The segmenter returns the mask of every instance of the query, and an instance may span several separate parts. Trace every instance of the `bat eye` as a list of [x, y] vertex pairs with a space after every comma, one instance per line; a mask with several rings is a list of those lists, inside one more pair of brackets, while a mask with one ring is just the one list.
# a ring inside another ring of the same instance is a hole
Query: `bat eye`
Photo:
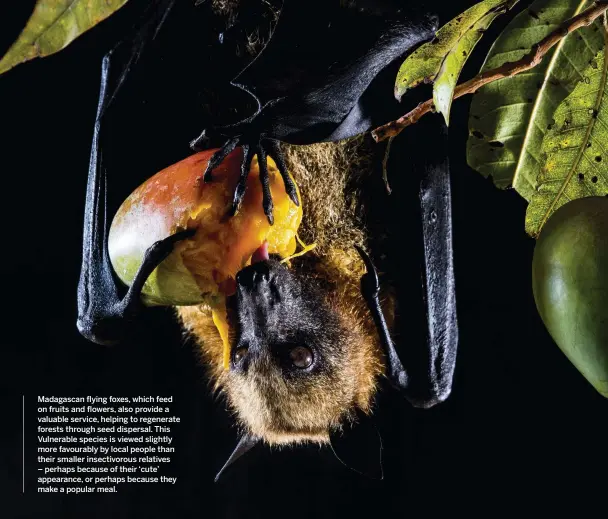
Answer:
[[303, 346], [299, 346], [294, 348], [290, 351], [290, 358], [293, 365], [298, 368], [303, 369], [310, 367], [313, 361], [313, 356], [312, 351], [308, 348]]
[[237, 365], [241, 362], [246, 355], [248, 350], [244, 347], [241, 347], [236, 349], [233, 356], [233, 362], [236, 366]]

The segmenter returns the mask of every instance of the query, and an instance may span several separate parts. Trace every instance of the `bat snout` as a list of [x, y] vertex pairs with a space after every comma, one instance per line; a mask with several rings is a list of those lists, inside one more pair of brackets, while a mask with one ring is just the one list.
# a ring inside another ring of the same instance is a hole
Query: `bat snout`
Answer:
[[236, 277], [237, 288], [253, 289], [260, 284], [269, 282], [272, 268], [268, 261], [260, 261], [262, 262], [257, 262], [239, 271]]
[[281, 275], [282, 266], [277, 262], [272, 260], [266, 260], [257, 262], [241, 270], [236, 276], [236, 309], [241, 316], [252, 313], [262, 317], [267, 320], [277, 319], [281, 309], [280, 305], [284, 298], [284, 293], [289, 284], [287, 279]]

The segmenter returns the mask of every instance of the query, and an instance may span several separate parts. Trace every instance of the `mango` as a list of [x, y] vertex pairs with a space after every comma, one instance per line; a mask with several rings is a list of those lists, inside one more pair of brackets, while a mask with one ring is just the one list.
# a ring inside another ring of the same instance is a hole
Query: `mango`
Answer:
[[543, 228], [535, 246], [532, 269], [533, 291], [537, 308], [543, 322], [556, 344], [578, 370], [601, 395], [608, 398], [608, 197], [593, 196], [573, 200], [560, 207], [549, 219]]
[[207, 184], [200, 180], [208, 162], [215, 150], [208, 150], [194, 154], [162, 170], [140, 185], [123, 203], [113, 219], [109, 233], [108, 250], [111, 263], [120, 280], [129, 286], [142, 262], [145, 250], [154, 243], [182, 230], [196, 229], [194, 237], [177, 243], [173, 251], [153, 272], [145, 284], [141, 299], [148, 305], [184, 305], [205, 304], [218, 308], [233, 287], [237, 272], [249, 264], [253, 253], [267, 241], [269, 254], [276, 254], [283, 258], [294, 254], [297, 244], [296, 236], [302, 217], [302, 209], [291, 201], [285, 192], [283, 180], [274, 162], [268, 157], [270, 188], [274, 203], [274, 226], [269, 224], [263, 211], [262, 194], [257, 157], [253, 160], [247, 181], [247, 188], [240, 210], [231, 219], [227, 216], [240, 174], [240, 167], [243, 155], [241, 148], [236, 148], [213, 172], [213, 180]]

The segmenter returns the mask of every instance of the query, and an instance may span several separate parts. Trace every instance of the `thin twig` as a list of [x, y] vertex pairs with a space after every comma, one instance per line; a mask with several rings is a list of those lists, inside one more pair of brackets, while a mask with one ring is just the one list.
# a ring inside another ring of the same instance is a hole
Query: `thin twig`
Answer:
[[384, 181], [387, 192], [390, 195], [392, 191], [389, 184], [388, 177], [388, 162], [390, 154], [390, 150], [393, 139], [393, 137], [389, 137], [382, 162], [383, 181]]
[[[604, 1], [596, 3], [578, 15], [564, 22], [555, 30], [542, 40], [533, 46], [529, 52], [517, 61], [505, 63], [501, 66], [479, 74], [473, 78], [459, 85], [455, 89], [453, 99], [469, 94], [474, 93], [484, 85], [503, 78], [513, 76], [530, 69], [539, 64], [547, 52], [570, 33], [582, 27], [588, 26], [592, 23], [608, 9], [608, 2]], [[429, 99], [398, 119], [379, 127], [372, 131], [372, 136], [376, 142], [380, 142], [388, 138], [395, 137], [406, 127], [416, 123], [423, 115], [434, 110], [433, 99]]]

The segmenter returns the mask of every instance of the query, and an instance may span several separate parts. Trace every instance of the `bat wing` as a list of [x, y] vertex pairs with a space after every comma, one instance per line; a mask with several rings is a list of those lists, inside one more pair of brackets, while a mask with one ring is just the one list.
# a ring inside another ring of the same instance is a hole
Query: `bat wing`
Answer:
[[[231, 83], [254, 95], [262, 107], [283, 98], [287, 101], [277, 109], [268, 111], [264, 116], [266, 134], [271, 127], [293, 127], [292, 131], [274, 132], [279, 140], [285, 136], [280, 133], [295, 133], [314, 126], [318, 131], [307, 140], [314, 141], [326, 140], [327, 131], [319, 133], [319, 122], [327, 122], [336, 126], [353, 108], [380, 71], [419, 42], [432, 38], [436, 29], [436, 18], [424, 10], [410, 6], [402, 12], [397, 9], [380, 9], [371, 1], [371, 8], [350, 7], [338, 0], [285, 0], [272, 36], [262, 52], [242, 71], [233, 79]], [[384, 99], [392, 103], [392, 89], [376, 98], [376, 103]]]
[[[388, 170], [392, 192], [390, 196], [374, 183], [367, 184], [362, 192], [369, 191], [366, 201], [370, 225], [369, 248], [395, 293], [400, 310], [395, 317], [394, 329], [389, 332], [379, 299], [380, 279], [370, 258], [360, 250], [368, 271], [361, 280], [361, 288], [375, 322], [381, 344], [385, 354], [387, 380], [416, 407], [428, 408], [446, 400], [451, 393], [456, 361], [459, 336], [457, 313], [453, 245], [451, 182], [449, 172], [447, 128], [441, 116], [431, 115], [406, 130], [392, 144]], [[392, 331], [398, 339], [394, 345], [391, 335]]]
[[107, 178], [102, 149], [104, 140], [104, 119], [124, 81], [139, 59], [147, 43], [154, 38], [174, 4], [176, 0], [160, 0], [149, 4], [140, 24], [133, 31], [131, 37], [124, 40], [103, 58], [100, 92], [90, 159], [85, 206], [82, 263], [77, 295], [78, 310], [77, 327], [83, 336], [95, 343], [109, 345], [119, 342], [124, 336], [128, 325], [140, 309], [140, 294], [146, 280], [152, 272], [171, 252], [175, 242], [186, 235], [176, 235], [155, 244], [147, 250], [140, 268], [131, 286], [122, 297], [109, 258], [107, 247]]
[[[404, 11], [384, 12], [371, 2], [372, 8], [355, 9], [338, 0], [285, 0], [272, 36], [262, 52], [231, 83], [254, 96], [258, 104], [257, 112], [239, 123], [206, 129], [189, 144], [195, 150], [207, 149], [210, 139], [219, 138], [224, 144], [210, 161], [204, 175], [206, 181], [212, 180], [212, 172], [238, 144], [247, 150], [242, 166], [243, 178], [248, 174], [250, 158], [255, 154], [262, 158], [261, 167], [265, 171], [267, 156], [273, 157], [283, 176], [287, 177], [282, 156], [278, 152], [277, 140], [299, 145], [344, 139], [368, 130], [374, 123], [374, 114], [380, 112], [379, 108], [385, 101], [397, 106], [390, 87], [376, 96], [364, 95], [372, 83], [386, 67], [417, 44], [432, 37], [437, 25], [436, 17], [415, 6], [409, 6]], [[234, 194], [233, 213], [238, 210], [245, 190], [237, 188]], [[273, 218], [270, 196], [266, 196], [265, 211], [269, 220]]]
[[232, 83], [255, 95], [263, 104], [307, 88], [320, 76], [320, 71], [327, 69], [331, 60], [329, 56], [333, 49], [328, 49], [326, 45], [332, 32], [331, 25], [339, 9], [339, 2], [332, 0], [312, 0], [306, 1], [284, 0], [278, 19], [269, 41], [255, 59], [233, 79]]

